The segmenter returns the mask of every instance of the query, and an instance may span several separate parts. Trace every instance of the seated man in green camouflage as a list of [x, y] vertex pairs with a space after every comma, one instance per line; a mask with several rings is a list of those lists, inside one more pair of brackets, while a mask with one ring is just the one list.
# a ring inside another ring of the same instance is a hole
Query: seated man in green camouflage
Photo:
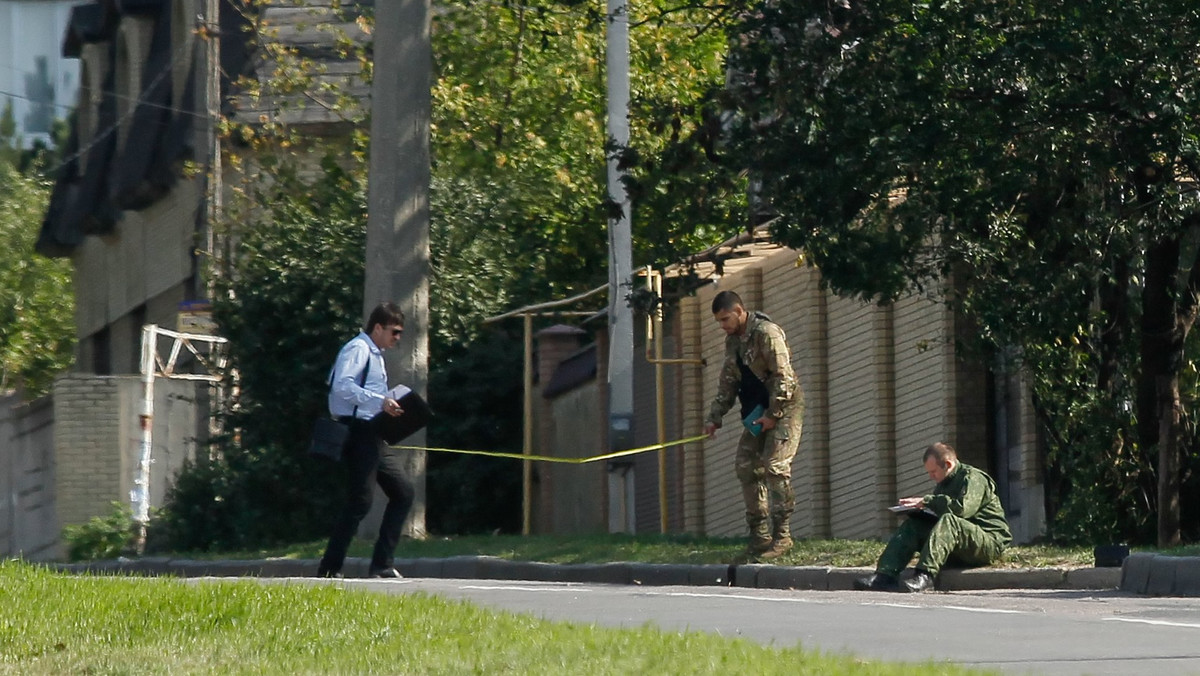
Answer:
[[[936, 577], [948, 560], [963, 566], [983, 566], [996, 562], [1012, 539], [1003, 508], [997, 495], [995, 482], [985, 472], [960, 462], [954, 449], [946, 443], [935, 443], [927, 448], [923, 457], [925, 469], [936, 485], [932, 494], [901, 499], [897, 506], [914, 510], [889, 541], [878, 562], [875, 574], [855, 581], [854, 587], [860, 590], [922, 592], [933, 588]], [[916, 553], [920, 553], [915, 576], [901, 584], [899, 575]]]

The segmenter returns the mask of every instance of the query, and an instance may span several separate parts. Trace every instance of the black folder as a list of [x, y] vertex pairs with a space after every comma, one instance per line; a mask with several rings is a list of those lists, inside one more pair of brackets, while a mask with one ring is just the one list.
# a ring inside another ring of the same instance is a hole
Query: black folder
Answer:
[[376, 415], [371, 421], [378, 435], [389, 445], [394, 445], [425, 427], [428, 423], [431, 413], [428, 405], [421, 396], [414, 391], [410, 391], [397, 401], [404, 412], [398, 416], [393, 416], [383, 412]]

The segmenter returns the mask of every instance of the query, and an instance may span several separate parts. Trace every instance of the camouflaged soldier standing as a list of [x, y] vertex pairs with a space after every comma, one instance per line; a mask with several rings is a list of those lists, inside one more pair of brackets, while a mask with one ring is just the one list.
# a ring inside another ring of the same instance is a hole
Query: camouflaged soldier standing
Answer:
[[[712, 302], [713, 316], [726, 334], [724, 361], [716, 393], [705, 421], [705, 433], [712, 437], [736, 399], [741, 403], [742, 432], [737, 448], [735, 471], [741, 484], [750, 534], [747, 554], [764, 559], [776, 558], [792, 547], [790, 520], [795, 501], [791, 481], [791, 465], [801, 437], [804, 406], [803, 395], [794, 374], [784, 331], [764, 314], [747, 310], [739, 296], [731, 291], [721, 291]], [[757, 434], [750, 425], [762, 427]]]

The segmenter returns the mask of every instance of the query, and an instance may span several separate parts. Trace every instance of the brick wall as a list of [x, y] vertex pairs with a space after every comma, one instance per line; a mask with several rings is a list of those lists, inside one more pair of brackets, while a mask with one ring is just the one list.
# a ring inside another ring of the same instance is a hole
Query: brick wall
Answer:
[[[54, 450], [56, 461], [56, 487], [58, 520], [63, 526], [84, 523], [93, 517], [109, 515], [112, 502], [129, 503], [141, 450], [141, 438], [138, 415], [141, 407], [142, 385], [137, 376], [99, 376], [71, 374], [58, 378], [54, 387], [55, 417]], [[193, 457], [207, 420], [198, 409], [197, 390], [207, 384], [158, 378], [155, 383], [154, 419], [150, 489], [150, 505], [155, 508], [163, 503], [167, 489], [186, 459]]]
[[[631, 457], [635, 465], [636, 488], [635, 503], [636, 531], [640, 533], [657, 533], [662, 529], [659, 478], [660, 457], [665, 465], [667, 517], [668, 532], [683, 531], [682, 466], [683, 451], [678, 445], [663, 450], [642, 453]], [[658, 436], [658, 409], [656, 366], [647, 359], [645, 322], [643, 317], [635, 317], [634, 376], [634, 417], [635, 445], [640, 447], [660, 443]], [[679, 391], [679, 380], [685, 371], [694, 371], [697, 366], [686, 364], [662, 364], [657, 367], [661, 371], [664, 395], [662, 399], [664, 431], [663, 443], [697, 434], [698, 427], [686, 432], [683, 428], [678, 397], [672, 396]], [[676, 333], [679, 322], [678, 312], [671, 312], [663, 321], [662, 355], [664, 359], [682, 358]], [[653, 358], [653, 343], [649, 357]]]
[[[724, 335], [713, 321], [710, 302], [719, 290], [736, 290], [751, 309], [764, 311], [785, 330], [805, 402], [804, 428], [792, 473], [797, 502], [792, 531], [800, 537], [881, 538], [896, 527], [896, 518], [885, 510], [900, 496], [924, 494], [931, 486], [920, 459], [925, 446], [943, 440], [958, 448], [964, 461], [992, 471], [1006, 482], [1004, 496], [1017, 541], [1027, 541], [1040, 533], [1044, 523], [1036, 429], [1026, 385], [1013, 375], [1003, 380], [1008, 394], [998, 403], [986, 365], [956, 353], [956, 341], [970, 330], [938, 299], [938, 288], [884, 306], [836, 296], [822, 288], [819, 270], [798, 264], [796, 251], [783, 249], [766, 253], [679, 301], [672, 311], [668, 356], [706, 359], [704, 366], [674, 366], [666, 379], [670, 440], [700, 432], [724, 358]], [[715, 438], [678, 447], [668, 457], [668, 496], [670, 529], [719, 536], [740, 536], [745, 534], [744, 507], [733, 465], [741, 425], [732, 410]], [[636, 519], [639, 532], [658, 530], [657, 454], [647, 453], [636, 459]], [[653, 419], [653, 369], [639, 348], [635, 357], [635, 443], [646, 446], [656, 441]], [[598, 374], [593, 402], [600, 438], [605, 432], [607, 350], [603, 332], [597, 335]], [[565, 418], [581, 425], [590, 419], [573, 403], [551, 413], [558, 426]], [[999, 439], [994, 428], [1003, 408], [1006, 437]], [[561, 486], [545, 494], [547, 501], [564, 499]], [[607, 508], [616, 487], [610, 482], [603, 499]], [[574, 517], [554, 527], [576, 527]], [[567, 438], [555, 432], [555, 444], [568, 443]]]
[[[679, 380], [683, 431], [699, 429], [714, 391], [722, 359], [723, 335], [712, 321], [710, 303], [718, 289], [735, 289], [752, 309], [764, 310], [785, 330], [806, 403], [804, 429], [792, 474], [798, 502], [792, 530], [802, 537], [873, 538], [889, 535], [897, 521], [884, 509], [900, 496], [921, 494], [931, 487], [919, 458], [926, 445], [943, 439], [961, 449], [964, 460], [986, 469], [998, 454], [991, 427], [994, 414], [986, 366], [955, 353], [955, 338], [967, 330], [937, 298], [936, 290], [883, 306], [836, 296], [821, 288], [819, 270], [798, 265], [795, 251], [782, 249], [719, 279], [719, 286], [705, 286], [679, 304], [681, 352], [706, 357], [706, 367], [683, 372]], [[686, 530], [717, 536], [737, 536], [745, 533], [742, 500], [732, 468], [738, 433], [731, 413], [715, 439], [690, 446], [683, 455], [683, 504]], [[1021, 517], [1014, 525], [1027, 540], [1038, 533], [1043, 522], [1036, 436], [1026, 388], [1012, 384], [1010, 444], [1003, 457], [1011, 486], [1008, 506]]]
[[832, 537], [841, 538], [872, 537], [884, 533], [885, 506], [894, 503], [895, 481], [893, 337], [891, 309], [842, 298], [834, 298], [828, 305], [828, 384], [831, 470], [830, 483]]
[[914, 296], [899, 300], [895, 305], [896, 413], [896, 487], [892, 498], [926, 494], [929, 489], [929, 480], [922, 463], [923, 452], [931, 443], [942, 441], [961, 447], [955, 417], [951, 415], [956, 395], [953, 344], [947, 331], [950, 315], [948, 309], [941, 303], [923, 296]]
[[[607, 514], [602, 507], [607, 480], [604, 462], [593, 462], [582, 464], [540, 464], [539, 474], [549, 477], [549, 484], [554, 488], [548, 510], [540, 510], [538, 523], [545, 526], [537, 531], [558, 534], [591, 534], [607, 532]], [[555, 399], [552, 403], [554, 417], [566, 423], [557, 426], [550, 441], [554, 457], [588, 457], [607, 451], [596, 446], [595, 431], [608, 423], [600, 419], [597, 395], [599, 388], [594, 380]]]
[[[564, 417], [566, 411], [543, 395], [558, 364], [578, 351], [586, 334], [581, 330], [563, 326], [556, 326], [536, 332], [534, 357], [535, 387], [533, 401], [535, 424], [532, 454], [556, 457], [582, 457], [599, 452], [594, 444], [596, 428], [588, 426], [596, 424], [595, 419], [579, 420], [573, 416]], [[533, 463], [534, 489], [530, 529], [535, 533], [560, 532], [554, 529], [566, 523], [557, 518], [559, 493], [565, 493], [577, 481], [575, 472], [560, 471], [561, 466], [549, 463]]]
[[[682, 497], [683, 529], [689, 532], [708, 533], [704, 505], [707, 495], [703, 459], [705, 451], [711, 442], [694, 442], [681, 447], [682, 457]], [[704, 298], [703, 292], [697, 296], [681, 298], [678, 309], [680, 343], [683, 347], [682, 355], [711, 360], [715, 357], [705, 349], [705, 336], [711, 331], [711, 314], [704, 305], [705, 299], [711, 304], [711, 294]], [[682, 368], [679, 381], [681, 428], [690, 436], [702, 430], [707, 403], [703, 396], [708, 367]]]
[[58, 499], [57, 511], [62, 525], [82, 524], [94, 516], [109, 514], [112, 501], [128, 501], [128, 482], [122, 478], [132, 474], [121, 448], [133, 443], [136, 426], [136, 410], [121, 410], [120, 383], [123, 378], [115, 377], [69, 375], [56, 380], [53, 396], [61, 414], [56, 421], [55, 450], [58, 469], [56, 480]]
[[1003, 472], [1002, 499], [1009, 513], [1010, 525], [1015, 542], [1028, 542], [1043, 533], [1045, 521], [1045, 504], [1044, 485], [1041, 479], [1041, 469], [1044, 465], [1039, 449], [1042, 445], [1038, 436], [1038, 428], [1030, 394], [1031, 387], [1026, 373], [998, 373], [998, 398], [1003, 397], [1007, 404], [1003, 418], [1004, 434], [998, 436], [1004, 443], [998, 454], [1001, 461], [999, 472]]

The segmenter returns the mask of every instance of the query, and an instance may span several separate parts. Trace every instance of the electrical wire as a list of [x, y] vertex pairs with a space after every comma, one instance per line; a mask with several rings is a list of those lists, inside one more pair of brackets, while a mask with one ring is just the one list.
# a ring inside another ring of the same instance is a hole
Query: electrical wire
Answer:
[[[104, 92], [118, 99], [132, 102], [127, 111], [108, 127], [95, 133], [87, 144], [69, 156], [64, 158], [55, 166], [48, 169], [43, 173], [50, 175], [54, 175], [64, 167], [87, 154], [90, 150], [102, 142], [115, 131], [121, 128], [124, 123], [133, 116], [142, 105], [164, 108], [181, 112], [188, 112], [177, 109], [154, 104], [144, 100], [141, 96], [148, 92], [152, 91], [169, 73], [173, 72], [175, 66], [193, 47], [195, 40], [195, 31], [190, 31], [186, 43], [175, 50], [168, 65], [160, 70], [150, 82], [141, 89], [143, 94], [136, 97], [122, 96], [114, 92]], [[206, 118], [205, 114], [199, 117]], [[86, 89], [81, 87], [81, 91]]]

